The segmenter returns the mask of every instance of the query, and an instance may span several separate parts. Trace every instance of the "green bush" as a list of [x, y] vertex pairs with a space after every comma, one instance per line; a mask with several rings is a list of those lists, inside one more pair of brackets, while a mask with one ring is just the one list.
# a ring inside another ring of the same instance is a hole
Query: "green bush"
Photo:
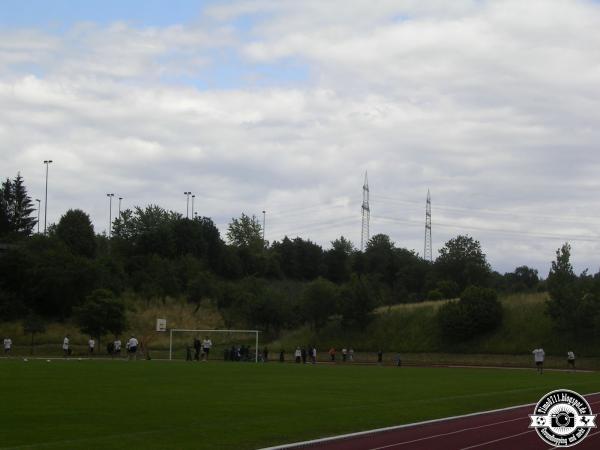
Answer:
[[469, 286], [461, 295], [460, 300], [450, 302], [442, 306], [438, 312], [438, 322], [442, 335], [450, 339], [460, 341], [469, 339], [494, 330], [501, 324], [503, 313], [502, 306], [497, 297], [497, 293], [491, 289]]
[[439, 290], [438, 289], [434, 289], [434, 290], [429, 291], [427, 295], [427, 300], [435, 301], [442, 300], [444, 297], [443, 293]]

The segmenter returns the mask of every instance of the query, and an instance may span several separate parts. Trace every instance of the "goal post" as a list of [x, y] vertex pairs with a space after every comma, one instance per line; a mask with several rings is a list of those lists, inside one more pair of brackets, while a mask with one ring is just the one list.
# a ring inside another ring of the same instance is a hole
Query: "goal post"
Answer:
[[181, 329], [173, 328], [169, 330], [169, 360], [173, 360], [173, 337], [174, 333], [225, 333], [254, 334], [255, 342], [255, 362], [258, 362], [258, 357], [259, 353], [258, 349], [259, 343], [259, 330], [238, 330], [234, 329], [230, 330], [226, 329]]

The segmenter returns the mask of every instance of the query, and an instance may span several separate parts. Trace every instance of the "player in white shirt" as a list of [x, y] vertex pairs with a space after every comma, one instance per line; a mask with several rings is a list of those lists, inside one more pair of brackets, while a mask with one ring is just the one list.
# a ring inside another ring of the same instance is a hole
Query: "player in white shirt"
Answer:
[[575, 370], [575, 355], [573, 351], [568, 351], [567, 355], [567, 359], [568, 365], [573, 369], [571, 370]]
[[90, 354], [93, 354], [94, 352], [95, 345], [95, 341], [91, 336], [88, 342], [89, 350]]
[[300, 363], [301, 361], [301, 351], [299, 347], [297, 347], [297, 349], [295, 351], [295, 361], [296, 363]]
[[138, 344], [139, 344], [137, 339], [133, 336], [131, 336], [131, 337], [127, 343], [127, 347], [130, 359], [136, 359], [136, 355]]
[[3, 342], [4, 348], [4, 353], [8, 355], [10, 353], [12, 346], [12, 342], [11, 338], [7, 337], [5, 337]]
[[68, 335], [64, 337], [62, 348], [64, 352], [64, 355], [67, 356], [70, 354], [70, 342], [69, 335]]
[[541, 348], [535, 349], [531, 352], [534, 356], [534, 360], [537, 367], [539, 373], [543, 375], [543, 366], [545, 355], [543, 348], [539, 347]]
[[203, 360], [208, 361], [209, 353], [212, 346], [212, 342], [208, 337], [204, 337], [206, 338], [202, 341], [202, 345], [203, 353], [202, 358]]
[[114, 346], [114, 353], [120, 355], [121, 351], [122, 342], [121, 341], [118, 337], [114, 342], [113, 344]]

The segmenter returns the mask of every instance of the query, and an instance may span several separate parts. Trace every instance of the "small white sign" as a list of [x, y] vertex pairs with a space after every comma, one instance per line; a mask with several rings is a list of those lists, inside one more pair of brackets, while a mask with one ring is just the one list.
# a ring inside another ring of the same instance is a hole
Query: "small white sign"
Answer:
[[159, 332], [166, 332], [167, 330], [167, 323], [166, 319], [162, 319], [158, 318], [156, 322], [156, 331]]

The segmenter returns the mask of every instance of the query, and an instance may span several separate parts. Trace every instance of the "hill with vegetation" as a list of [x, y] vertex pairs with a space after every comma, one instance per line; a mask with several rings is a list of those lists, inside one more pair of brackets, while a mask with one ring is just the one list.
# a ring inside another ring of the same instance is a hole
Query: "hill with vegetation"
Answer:
[[572, 347], [588, 355], [600, 340], [600, 275], [575, 274], [570, 263], [570, 248], [567, 243], [558, 250], [547, 280], [540, 280], [536, 270], [523, 266], [502, 275], [491, 268], [478, 240], [461, 234], [445, 243], [434, 262], [422, 259], [416, 252], [398, 246], [385, 234], [372, 235], [364, 250], [357, 250], [343, 235], [333, 241], [328, 250], [300, 236], [269, 243], [263, 239], [259, 220], [244, 214], [231, 220], [224, 239], [210, 217], [187, 218], [156, 205], [127, 209], [114, 219], [109, 236], [96, 234], [88, 215], [80, 209], [69, 210], [43, 234], [35, 233], [34, 209], [20, 175], [5, 181], [0, 190], [0, 331], [43, 339], [46, 333], [60, 334], [68, 329], [103, 340], [127, 333], [136, 333], [147, 348], [152, 345], [154, 320], [160, 314], [169, 319], [169, 326], [215, 327], [257, 329], [263, 331], [263, 341], [292, 346], [319, 342], [319, 346], [353, 346], [358, 349], [412, 352], [451, 352], [520, 353], [542, 344], [551, 352], [561, 353]]

